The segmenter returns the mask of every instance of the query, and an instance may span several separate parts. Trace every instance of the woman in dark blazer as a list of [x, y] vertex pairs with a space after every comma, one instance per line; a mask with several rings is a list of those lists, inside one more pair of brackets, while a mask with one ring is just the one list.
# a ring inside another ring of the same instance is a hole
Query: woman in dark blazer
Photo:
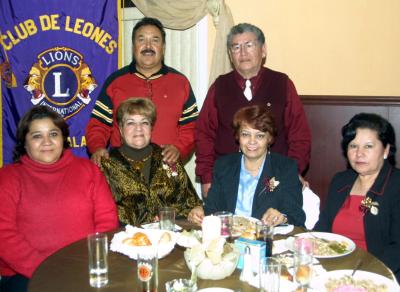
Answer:
[[192, 222], [200, 223], [204, 214], [208, 215], [218, 211], [229, 211], [235, 214], [250, 216], [263, 220], [267, 225], [276, 225], [288, 222], [295, 225], [303, 226], [305, 221], [305, 215], [302, 209], [302, 187], [298, 175], [296, 162], [284, 156], [269, 152], [269, 148], [276, 134], [276, 128], [272, 117], [265, 107], [257, 106], [251, 106], [240, 109], [234, 116], [233, 125], [235, 135], [239, 143], [241, 152], [222, 156], [217, 160], [213, 170], [213, 183], [205, 200], [204, 211], [201, 207], [193, 209], [188, 218]]
[[399, 281], [400, 271], [400, 170], [394, 167], [394, 155], [396, 150], [394, 129], [390, 123], [376, 114], [361, 113], [353, 117], [348, 124], [342, 128], [342, 148], [351, 168], [335, 175], [330, 185], [328, 197], [314, 230], [332, 232], [344, 235], [355, 241], [356, 245], [370, 252], [386, 264], [395, 274]]

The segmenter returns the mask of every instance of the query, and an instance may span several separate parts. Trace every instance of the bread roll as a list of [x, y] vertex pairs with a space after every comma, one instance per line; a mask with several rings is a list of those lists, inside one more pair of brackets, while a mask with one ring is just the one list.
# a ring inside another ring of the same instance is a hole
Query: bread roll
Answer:
[[254, 233], [250, 232], [243, 232], [241, 235], [241, 237], [249, 239], [254, 240], [256, 239], [256, 235]]
[[149, 239], [147, 235], [141, 232], [137, 232], [130, 238], [124, 239], [122, 243], [134, 246], [149, 246], [151, 245], [151, 241]]
[[171, 241], [172, 239], [171, 235], [169, 234], [171, 233], [165, 232], [161, 235], [161, 236], [159, 240], [159, 243], [167, 243]]

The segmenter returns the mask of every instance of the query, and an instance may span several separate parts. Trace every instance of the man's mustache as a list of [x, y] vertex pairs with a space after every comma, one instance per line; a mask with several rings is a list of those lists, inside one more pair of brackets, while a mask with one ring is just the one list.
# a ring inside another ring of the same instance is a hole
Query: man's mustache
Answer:
[[150, 53], [155, 54], [155, 51], [151, 49], [145, 49], [141, 51], [141, 54], [145, 54]]

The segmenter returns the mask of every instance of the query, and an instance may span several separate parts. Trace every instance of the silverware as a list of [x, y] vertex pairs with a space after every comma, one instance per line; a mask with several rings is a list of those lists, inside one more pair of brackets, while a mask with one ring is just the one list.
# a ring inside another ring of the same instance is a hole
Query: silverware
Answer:
[[328, 240], [327, 239], [318, 237], [311, 232], [308, 232], [309, 235], [315, 239], [317, 239], [329, 244], [330, 243], [332, 242]]
[[354, 276], [355, 272], [361, 267], [362, 263], [362, 259], [360, 257], [357, 261], [357, 263], [355, 267], [352, 272], [351, 276]]

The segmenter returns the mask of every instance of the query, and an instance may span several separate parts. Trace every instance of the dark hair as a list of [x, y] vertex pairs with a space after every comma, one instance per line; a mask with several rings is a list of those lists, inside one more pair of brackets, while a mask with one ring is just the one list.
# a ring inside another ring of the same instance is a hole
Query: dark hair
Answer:
[[132, 42], [134, 42], [137, 30], [143, 26], [146, 26], [151, 25], [157, 27], [161, 33], [163, 43], [165, 44], [166, 33], [162, 24], [158, 19], [149, 17], [145, 17], [138, 22], [137, 22], [132, 31]]
[[50, 108], [46, 106], [40, 106], [34, 106], [27, 112], [25, 114], [19, 122], [16, 135], [16, 145], [13, 154], [13, 158], [14, 162], [18, 162], [23, 155], [26, 154], [25, 144], [26, 142], [26, 136], [30, 129], [31, 123], [35, 120], [44, 119], [48, 118], [52, 120], [55, 126], [61, 130], [63, 137], [63, 149], [69, 148], [69, 141], [68, 143], [69, 131], [68, 126], [62, 116], [61, 116]]
[[122, 127], [124, 121], [125, 115], [130, 114], [130, 115], [137, 114], [145, 116], [150, 122], [153, 127], [156, 120], [156, 109], [154, 103], [150, 99], [146, 98], [129, 98], [120, 104], [117, 110], [117, 122], [120, 127]]
[[388, 160], [390, 164], [395, 165], [395, 154], [396, 150], [395, 137], [395, 133], [392, 125], [385, 119], [379, 115], [371, 113], [360, 113], [351, 118], [351, 119], [342, 129], [342, 140], [341, 145], [344, 156], [347, 158], [347, 151], [349, 143], [356, 137], [356, 129], [369, 129], [377, 132], [378, 139], [382, 142], [383, 146], [386, 148], [387, 145], [390, 145]]
[[227, 37], [227, 46], [228, 50], [229, 50], [232, 44], [232, 40], [233, 36], [247, 32], [249, 32], [254, 33], [256, 37], [258, 42], [262, 45], [266, 44], [265, 43], [265, 38], [264, 34], [261, 29], [254, 25], [247, 23], [241, 23], [232, 27]]
[[235, 114], [233, 118], [232, 126], [234, 131], [235, 138], [239, 140], [240, 130], [241, 126], [245, 123], [249, 125], [249, 126], [262, 132], [268, 132], [274, 139], [277, 134], [277, 129], [275, 125], [274, 119], [271, 113], [266, 109], [268, 108], [258, 105], [252, 105], [254, 106], [249, 106], [239, 109]]

